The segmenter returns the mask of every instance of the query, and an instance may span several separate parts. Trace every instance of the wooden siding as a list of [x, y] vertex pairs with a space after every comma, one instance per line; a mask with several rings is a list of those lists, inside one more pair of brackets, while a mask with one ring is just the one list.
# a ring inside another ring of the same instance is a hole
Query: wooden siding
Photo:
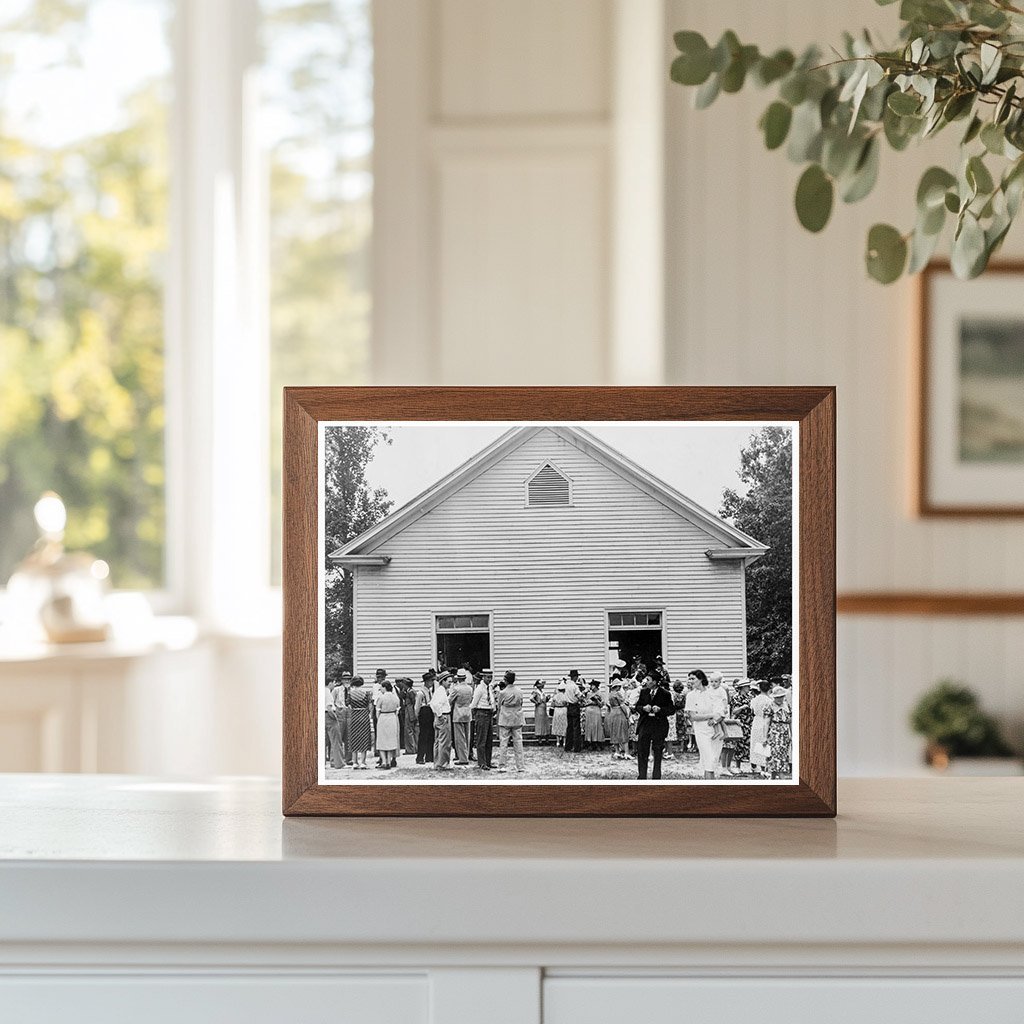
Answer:
[[[514, 670], [524, 685], [539, 677], [554, 681], [575, 666], [586, 676], [605, 677], [608, 610], [663, 610], [665, 660], [674, 675], [699, 666], [739, 677], [745, 670], [743, 567], [736, 563], [710, 561], [704, 552], [714, 543], [710, 536], [547, 429], [534, 436], [406, 529], [367, 552], [392, 556], [384, 568], [360, 566], [356, 571], [356, 671], [366, 676], [382, 665], [393, 675], [418, 675], [434, 662], [433, 615], [490, 612], [494, 671]], [[572, 480], [573, 506], [531, 508], [525, 504], [525, 482], [548, 460]]]

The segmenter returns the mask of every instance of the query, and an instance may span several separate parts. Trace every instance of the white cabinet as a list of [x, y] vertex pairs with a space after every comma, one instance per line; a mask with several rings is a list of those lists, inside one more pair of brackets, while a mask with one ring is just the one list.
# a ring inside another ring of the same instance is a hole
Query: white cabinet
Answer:
[[837, 821], [281, 819], [279, 786], [259, 780], [26, 775], [0, 777], [0, 1024], [122, 1024], [348, 1024], [674, 1024], [679, 1021], [715, 1024], [1022, 1024], [1024, 1020], [1024, 810], [1019, 779], [843, 780]]
[[1024, 979], [977, 978], [913, 979], [886, 977], [864, 978], [822, 977], [809, 978], [589, 977], [548, 977], [544, 984], [544, 1024], [629, 1024], [634, 1021], [747, 1021], [759, 1024], [798, 1024], [807, 1020], [819, 1024], [957, 1024], [982, 1019], [988, 1024], [1019, 1024], [1024, 1018]]
[[139, 1021], [154, 1024], [292, 1024], [309, 1021], [330, 1024], [429, 1024], [427, 975], [316, 977], [283, 975], [270, 978], [240, 974], [232, 976], [197, 975], [112, 977], [98, 973], [94, 976], [67, 976], [0, 979], [0, 1019], [19, 1024], [50, 1024], [62, 1020], [73, 1020], [79, 1024], [116, 1024]]

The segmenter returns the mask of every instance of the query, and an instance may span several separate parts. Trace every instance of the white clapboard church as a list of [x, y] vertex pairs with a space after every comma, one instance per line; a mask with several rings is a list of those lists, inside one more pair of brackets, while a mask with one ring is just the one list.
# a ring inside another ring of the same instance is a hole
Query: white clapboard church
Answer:
[[585, 678], [606, 678], [609, 664], [639, 654], [650, 663], [660, 653], [674, 678], [694, 668], [719, 669], [729, 678], [746, 675], [745, 567], [768, 549], [701, 507], [589, 433], [572, 425], [515, 427], [401, 508], [330, 555], [333, 561], [352, 570], [354, 578], [354, 671], [371, 679], [377, 667], [417, 679], [428, 667], [455, 664], [515, 671], [523, 685], [540, 678], [552, 683], [576, 667]]

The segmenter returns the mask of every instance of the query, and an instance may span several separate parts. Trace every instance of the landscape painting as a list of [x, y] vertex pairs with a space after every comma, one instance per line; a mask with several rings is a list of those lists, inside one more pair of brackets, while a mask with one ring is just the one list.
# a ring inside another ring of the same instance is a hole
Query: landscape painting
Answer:
[[990, 318], [970, 316], [961, 318], [959, 331], [960, 353], [960, 412], [959, 435], [961, 462], [1024, 463], [1024, 318]]

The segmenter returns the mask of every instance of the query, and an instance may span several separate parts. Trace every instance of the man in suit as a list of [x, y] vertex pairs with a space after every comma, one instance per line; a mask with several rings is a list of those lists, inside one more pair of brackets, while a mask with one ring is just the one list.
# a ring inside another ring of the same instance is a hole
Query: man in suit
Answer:
[[522, 696], [515, 684], [515, 672], [506, 671], [496, 701], [498, 712], [498, 719], [500, 750], [499, 764], [497, 771], [504, 772], [510, 740], [514, 749], [516, 773], [525, 770], [522, 734], [525, 721]]
[[661, 780], [661, 764], [665, 740], [668, 732], [669, 718], [675, 711], [672, 697], [656, 678], [647, 677], [638, 697], [636, 708], [639, 717], [637, 731], [638, 779], [647, 780], [649, 757], [653, 750], [653, 768], [651, 774], [653, 780]]
[[464, 766], [469, 765], [470, 731], [472, 719], [471, 703], [473, 698], [473, 689], [468, 680], [466, 670], [460, 669], [456, 675], [456, 681], [450, 692], [452, 711], [452, 723], [455, 752], [455, 765]]

